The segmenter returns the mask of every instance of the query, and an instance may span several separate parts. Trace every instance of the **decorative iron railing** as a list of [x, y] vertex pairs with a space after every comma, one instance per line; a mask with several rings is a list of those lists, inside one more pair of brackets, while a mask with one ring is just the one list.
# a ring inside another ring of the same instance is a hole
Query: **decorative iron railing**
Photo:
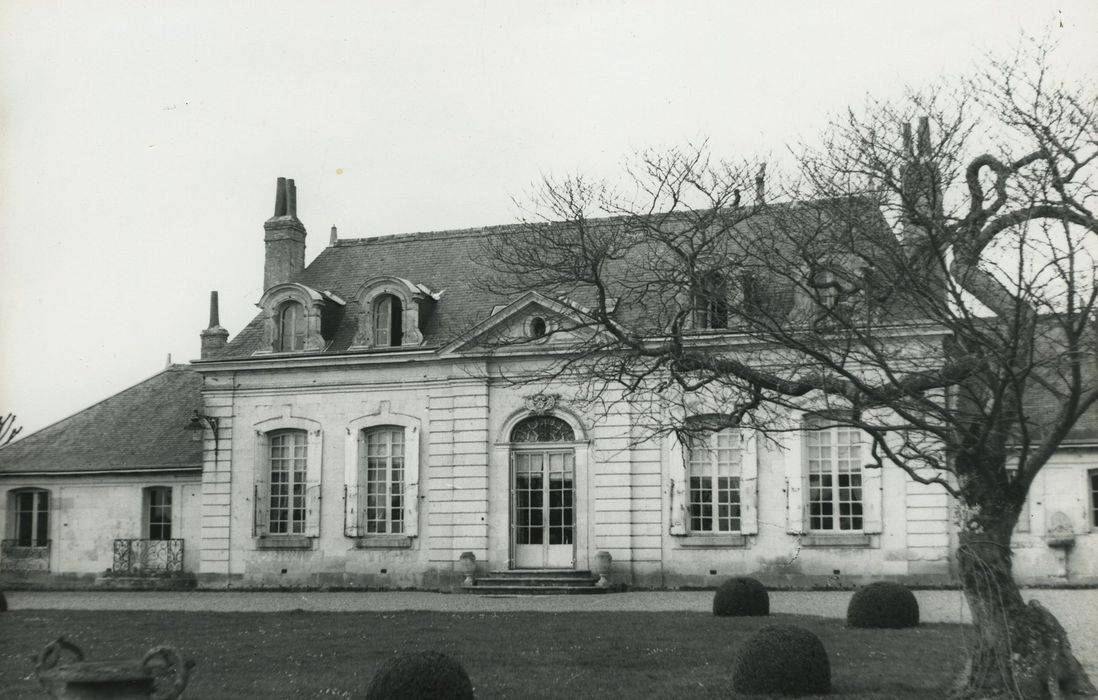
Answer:
[[155, 540], [139, 539], [115, 539], [113, 549], [113, 562], [112, 571], [116, 574], [138, 574], [152, 572], [164, 572], [171, 573], [183, 571], [184, 539]]
[[21, 573], [44, 573], [49, 571], [50, 549], [51, 541], [47, 540], [44, 545], [30, 546], [20, 545], [19, 540], [11, 539], [0, 540], [0, 572]]

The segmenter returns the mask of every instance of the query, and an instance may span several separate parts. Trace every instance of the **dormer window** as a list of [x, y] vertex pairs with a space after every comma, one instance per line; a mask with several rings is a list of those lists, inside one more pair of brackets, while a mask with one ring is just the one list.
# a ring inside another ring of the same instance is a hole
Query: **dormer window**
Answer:
[[820, 306], [826, 309], [830, 309], [835, 307], [839, 300], [840, 292], [840, 283], [834, 272], [829, 270], [823, 270], [815, 275], [813, 285], [816, 290], [817, 300]]
[[304, 349], [306, 331], [305, 326], [304, 311], [302, 305], [295, 301], [288, 301], [280, 306], [278, 328], [277, 351], [282, 352], [300, 351]]
[[358, 292], [357, 296], [361, 311], [357, 332], [351, 350], [361, 350], [418, 347], [424, 344], [423, 328], [439, 296], [423, 285], [401, 278], [385, 276], [367, 281]]
[[403, 310], [401, 301], [397, 296], [390, 294], [384, 294], [376, 300], [374, 314], [374, 337], [375, 345], [379, 347], [398, 347], [402, 345], [403, 335]]
[[728, 327], [728, 288], [725, 276], [717, 271], [710, 271], [701, 275], [693, 294], [692, 317], [694, 329], [723, 329]]
[[281, 353], [319, 351], [324, 350], [336, 325], [345, 302], [329, 292], [320, 292], [299, 283], [283, 283], [273, 287], [265, 293], [258, 304], [264, 311], [264, 323], [265, 339], [264, 346], [257, 353]]

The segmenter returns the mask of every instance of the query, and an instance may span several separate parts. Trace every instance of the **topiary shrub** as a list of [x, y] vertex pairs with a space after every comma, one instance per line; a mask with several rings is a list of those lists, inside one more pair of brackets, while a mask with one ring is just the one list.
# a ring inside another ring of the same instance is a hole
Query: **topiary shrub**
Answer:
[[717, 616], [764, 616], [769, 614], [769, 598], [766, 588], [758, 581], [752, 578], [743, 577], [728, 579], [720, 585], [716, 591], [713, 600], [713, 614]]
[[774, 694], [787, 695], [826, 694], [830, 692], [830, 667], [828, 655], [822, 642], [815, 634], [803, 628], [791, 625], [779, 624], [765, 626], [745, 642], [738, 655], [733, 672], [733, 688], [737, 693], [750, 694]]
[[448, 656], [439, 652], [428, 651], [399, 654], [387, 660], [374, 675], [366, 693], [366, 700], [472, 700], [474, 696], [471, 681], [460, 663]]
[[860, 628], [905, 628], [919, 625], [919, 608], [915, 596], [907, 587], [895, 582], [887, 581], [878, 581], [858, 589], [851, 598], [847, 612], [847, 622], [849, 626]]

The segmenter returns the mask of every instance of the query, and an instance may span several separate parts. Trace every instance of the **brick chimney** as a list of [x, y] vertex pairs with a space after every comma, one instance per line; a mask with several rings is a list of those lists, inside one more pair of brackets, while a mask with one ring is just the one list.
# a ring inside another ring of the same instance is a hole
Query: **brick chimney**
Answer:
[[940, 222], [943, 210], [941, 187], [941, 176], [936, 163], [931, 140], [929, 121], [927, 117], [920, 117], [918, 121], [917, 138], [913, 141], [910, 124], [904, 123], [902, 133], [906, 161], [900, 167], [903, 238], [904, 245], [910, 248], [920, 248], [930, 240], [930, 232], [924, 222]]
[[200, 359], [207, 359], [213, 356], [225, 346], [229, 335], [228, 331], [219, 325], [218, 291], [211, 291], [210, 298], [210, 313], [209, 326], [200, 333], [201, 341], [201, 350]]
[[275, 215], [264, 223], [265, 240], [264, 290], [291, 280], [304, 269], [306, 228], [297, 217], [296, 208], [296, 188], [293, 180], [280, 177], [277, 181]]

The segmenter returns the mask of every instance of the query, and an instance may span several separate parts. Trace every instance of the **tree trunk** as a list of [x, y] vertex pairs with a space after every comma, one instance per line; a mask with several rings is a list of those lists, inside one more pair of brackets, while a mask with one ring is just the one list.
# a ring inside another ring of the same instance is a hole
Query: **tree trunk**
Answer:
[[968, 661], [955, 689], [955, 696], [965, 698], [1058, 698], [1068, 695], [1091, 695], [1097, 692], [1073, 654], [1064, 629], [1053, 615], [1036, 601], [1025, 604], [1012, 574], [1011, 531], [1013, 523], [1004, 522], [980, 531], [969, 529], [961, 532], [958, 553], [962, 583], [976, 629], [970, 645]]

